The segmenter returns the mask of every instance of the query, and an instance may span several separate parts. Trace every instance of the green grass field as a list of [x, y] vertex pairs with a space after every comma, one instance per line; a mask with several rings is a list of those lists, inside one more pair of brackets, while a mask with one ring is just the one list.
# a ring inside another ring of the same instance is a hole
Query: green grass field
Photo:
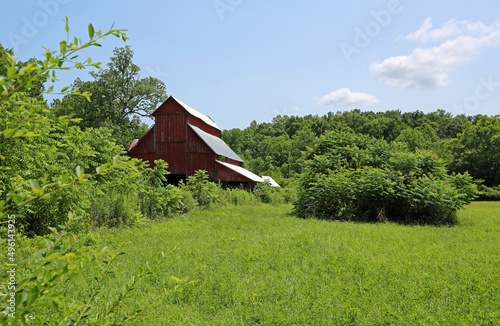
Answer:
[[[175, 293], [145, 312], [133, 325], [494, 325], [500, 324], [500, 203], [476, 202], [460, 213], [460, 224], [454, 227], [404, 226], [393, 224], [361, 224], [299, 219], [289, 215], [292, 206], [273, 206], [263, 205], [221, 208], [191, 213], [146, 227], [106, 232], [96, 243], [116, 248], [123, 242], [132, 241], [123, 250], [128, 253], [119, 259], [117, 274], [107, 282], [101, 296], [101, 302], [113, 297], [145, 261], [153, 261], [156, 253], [179, 247], [155, 273], [147, 277], [136, 290], [132, 301], [142, 302], [174, 286], [171, 275], [181, 278], [187, 277], [195, 283], [185, 286], [183, 293]], [[66, 290], [68, 299], [80, 300], [89, 287], [89, 280], [76, 279]]]

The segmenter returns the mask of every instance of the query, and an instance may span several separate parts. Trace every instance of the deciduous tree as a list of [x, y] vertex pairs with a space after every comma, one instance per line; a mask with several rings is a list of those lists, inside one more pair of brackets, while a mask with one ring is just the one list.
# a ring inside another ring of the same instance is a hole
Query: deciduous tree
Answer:
[[115, 48], [113, 56], [105, 69], [90, 73], [94, 80], [89, 81], [75, 80], [71, 89], [91, 93], [90, 102], [79, 96], [68, 95], [60, 101], [55, 101], [53, 107], [56, 115], [67, 115], [71, 114], [75, 117], [83, 119], [80, 128], [94, 127], [92, 128], [104, 127], [109, 128], [119, 144], [126, 148], [130, 143], [132, 139], [141, 137], [147, 129], [147, 125], [141, 122], [140, 117], [149, 117], [159, 104], [166, 99], [166, 85], [160, 80], [153, 77], [140, 78], [140, 68], [132, 62], [134, 52], [127, 46], [120, 48]]

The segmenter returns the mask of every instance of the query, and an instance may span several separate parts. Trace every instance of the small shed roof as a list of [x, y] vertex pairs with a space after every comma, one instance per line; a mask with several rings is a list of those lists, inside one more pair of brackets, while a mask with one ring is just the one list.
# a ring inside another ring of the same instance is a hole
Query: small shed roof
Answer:
[[218, 163], [228, 168], [245, 177], [255, 182], [265, 182], [262, 178], [248, 170], [242, 167], [224, 162], [216, 161]]
[[221, 155], [237, 161], [244, 162], [224, 141], [218, 137], [208, 133], [195, 126], [188, 124], [195, 133], [218, 155]]
[[262, 178], [264, 181], [265, 182], [269, 182], [272, 187], [280, 187], [280, 186], [272, 177], [268, 176], [262, 176]]
[[178, 102], [182, 107], [192, 115], [200, 119], [207, 124], [221, 131], [222, 131], [222, 129], [216, 125], [214, 121], [211, 118], [204, 114], [196, 110], [185, 103], [171, 96], [174, 100]]

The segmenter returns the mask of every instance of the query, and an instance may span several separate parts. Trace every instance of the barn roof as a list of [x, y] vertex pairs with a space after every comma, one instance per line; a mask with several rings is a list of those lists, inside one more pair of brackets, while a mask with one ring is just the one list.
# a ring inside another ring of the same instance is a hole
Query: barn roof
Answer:
[[255, 182], [265, 182], [262, 178], [248, 170], [236, 165], [218, 161], [215, 161], [218, 163], [226, 167], [243, 176]]
[[191, 128], [217, 155], [221, 155], [228, 158], [238, 161], [243, 162], [243, 161], [224, 141], [218, 137], [208, 133], [195, 126], [188, 124]]
[[188, 113], [200, 119], [207, 124], [221, 131], [222, 131], [222, 129], [218, 127], [212, 119], [206, 115], [196, 110], [185, 103], [171, 96], [174, 100], [178, 102]]

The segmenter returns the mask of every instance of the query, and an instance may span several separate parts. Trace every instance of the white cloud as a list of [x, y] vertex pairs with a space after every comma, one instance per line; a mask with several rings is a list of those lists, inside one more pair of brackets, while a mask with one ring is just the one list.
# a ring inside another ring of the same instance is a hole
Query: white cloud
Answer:
[[347, 88], [343, 88], [338, 90], [337, 90], [330, 93], [317, 100], [318, 104], [324, 106], [334, 106], [343, 107], [347, 106], [352, 107], [362, 107], [369, 106], [378, 105], [380, 101], [374, 96], [369, 94], [358, 92], [352, 92]]
[[430, 16], [424, 22], [420, 29], [414, 33], [410, 34], [405, 37], [406, 39], [411, 40], [417, 41], [421, 43], [426, 43], [429, 41], [436, 41], [446, 39], [461, 34], [463, 31], [465, 26], [468, 24], [467, 21], [460, 21], [451, 20], [443, 25], [442, 27], [433, 30], [433, 26]]
[[430, 18], [424, 21], [420, 29], [414, 33], [407, 35], [406, 39], [413, 40], [423, 43], [441, 41], [443, 42], [431, 48], [416, 48], [410, 55], [391, 57], [386, 59], [381, 62], [372, 64], [370, 68], [373, 76], [380, 81], [395, 87], [435, 88], [448, 85], [450, 81], [449, 74], [460, 66], [465, 64], [484, 51], [485, 48], [492, 47], [500, 45], [500, 22], [496, 22], [488, 26], [481, 22], [472, 22], [451, 20], [439, 28], [433, 28]]

